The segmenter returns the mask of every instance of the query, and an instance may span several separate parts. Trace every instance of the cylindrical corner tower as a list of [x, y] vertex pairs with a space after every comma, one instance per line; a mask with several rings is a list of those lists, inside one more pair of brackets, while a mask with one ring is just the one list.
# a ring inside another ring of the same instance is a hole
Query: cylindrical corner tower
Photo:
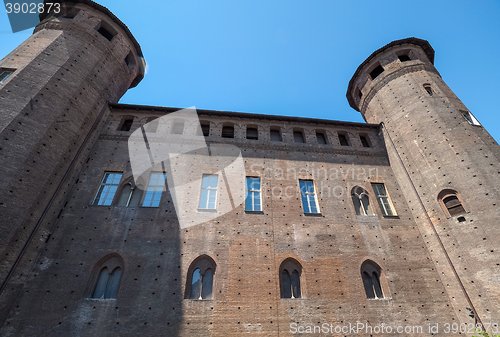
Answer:
[[85, 0], [62, 1], [62, 12], [43, 15], [32, 36], [0, 62], [0, 157], [2, 161], [0, 168], [0, 245], [1, 249], [0, 280], [3, 289], [35, 231], [41, 223], [51, 217], [55, 218], [62, 205], [57, 205], [55, 198], [63, 195], [68, 186], [67, 178], [79, 165], [78, 161], [83, 150], [89, 146], [106, 113], [109, 102], [117, 102], [127, 89], [138, 84], [144, 75], [144, 63], [139, 45], [125, 25], [107, 9], [91, 1]]
[[415, 38], [409, 38], [393, 42], [374, 52], [359, 66], [349, 84], [347, 97], [351, 106], [362, 113], [366, 121], [372, 123], [383, 123], [384, 137], [394, 171], [402, 187], [445, 284], [459, 317], [463, 318], [472, 312], [484, 323], [500, 321], [500, 254], [498, 247], [500, 211], [498, 205], [500, 194], [500, 153], [498, 145], [472, 114], [445, 83], [434, 66], [434, 50], [427, 41]]

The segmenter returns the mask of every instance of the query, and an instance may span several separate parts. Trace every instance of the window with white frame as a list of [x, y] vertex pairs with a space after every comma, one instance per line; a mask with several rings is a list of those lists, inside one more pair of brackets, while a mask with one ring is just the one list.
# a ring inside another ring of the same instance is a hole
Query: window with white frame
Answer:
[[258, 212], [262, 211], [261, 188], [261, 181], [260, 177], [246, 177], [246, 192], [245, 207], [245, 211], [252, 212]]
[[144, 193], [144, 196], [142, 204], [143, 207], [159, 207], [163, 191], [165, 187], [166, 174], [163, 172], [152, 172], [150, 176], [148, 184], [146, 189]]
[[468, 123], [475, 126], [481, 126], [480, 122], [478, 121], [472, 113], [466, 110], [460, 110], [461, 113]]
[[0, 68], [0, 84], [2, 84], [7, 81], [10, 76], [14, 73], [14, 70], [10, 69]]
[[376, 196], [378, 202], [382, 212], [384, 216], [397, 216], [397, 214], [390, 198], [383, 183], [373, 183], [372, 186]]
[[111, 206], [119, 185], [123, 174], [120, 172], [105, 172], [105, 173], [98, 191], [93, 203], [94, 205], [103, 206]]
[[218, 179], [218, 175], [204, 174], [202, 177], [201, 192], [200, 197], [199, 204], [198, 208], [204, 210], [216, 210], [217, 197]]
[[299, 184], [300, 188], [302, 204], [305, 214], [319, 214], [320, 212], [317, 198], [315, 190], [314, 181], [312, 180], [299, 180]]

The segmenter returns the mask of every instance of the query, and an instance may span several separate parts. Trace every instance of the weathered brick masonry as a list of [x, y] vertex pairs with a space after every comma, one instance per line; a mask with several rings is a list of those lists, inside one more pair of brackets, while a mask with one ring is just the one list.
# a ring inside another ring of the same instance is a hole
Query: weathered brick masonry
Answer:
[[[34, 35], [0, 62], [2, 68], [17, 69], [0, 89], [1, 110], [0, 169], [1, 251], [0, 336], [291, 336], [290, 324], [346, 324], [359, 321], [374, 324], [426, 326], [430, 323], [474, 323], [466, 308], [471, 308], [483, 322], [500, 322], [498, 240], [499, 147], [481, 126], [471, 125], [459, 110], [467, 110], [441, 79], [433, 64], [433, 51], [428, 42], [413, 38], [393, 42], [370, 56], [356, 72], [348, 88], [348, 100], [370, 124], [204, 110], [197, 111], [202, 122], [211, 125], [207, 144], [226, 143], [240, 147], [247, 176], [261, 176], [263, 212], [248, 213], [242, 204], [220, 218], [181, 230], [171, 196], [164, 192], [159, 207], [122, 206], [115, 200], [111, 206], [95, 206], [93, 202], [105, 171], [124, 172], [117, 193], [133, 183], [127, 140], [130, 134], [148, 122], [176, 111], [170, 108], [115, 104], [128, 88], [137, 84], [143, 76], [142, 56], [138, 44], [123, 23], [104, 8], [89, 1], [66, 2], [64, 15], [47, 17], [36, 29]], [[216, 262], [212, 300], [187, 299], [188, 270], [194, 260], [205, 254]], [[123, 274], [116, 299], [91, 299], [100, 263], [111, 254], [123, 263]], [[280, 298], [280, 264], [291, 257], [301, 264], [301, 298]], [[360, 271], [365, 260], [375, 261], [381, 268], [382, 299], [367, 299]], [[298, 179], [314, 179], [321, 214], [313, 216], [303, 214]], [[437, 198], [441, 190], [457, 190], [466, 213], [451, 217]], [[377, 203], [371, 183], [384, 183], [398, 216], [385, 216]], [[370, 215], [356, 215], [350, 190], [357, 185], [368, 191], [370, 199]], [[234, 126], [234, 138], [221, 138], [223, 128], [228, 125]], [[247, 127], [258, 128], [258, 140], [246, 138]], [[279, 128], [283, 141], [271, 141], [270, 132]], [[129, 131], [119, 131], [125, 119], [134, 119]], [[306, 143], [296, 143], [294, 131], [301, 131]], [[318, 144], [317, 131], [326, 136], [327, 144]], [[340, 144], [339, 134], [345, 135], [349, 145]], [[372, 80], [375, 67], [383, 68]], [[222, 183], [219, 193], [223, 197], [226, 187]], [[221, 196], [219, 204], [229, 201]]]

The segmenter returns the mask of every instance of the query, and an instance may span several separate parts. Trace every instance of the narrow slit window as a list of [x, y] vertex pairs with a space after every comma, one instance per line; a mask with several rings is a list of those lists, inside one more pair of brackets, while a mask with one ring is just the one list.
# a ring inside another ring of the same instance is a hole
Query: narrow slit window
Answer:
[[162, 195], [165, 188], [166, 174], [162, 172], [152, 172], [150, 176], [148, 184], [146, 189], [144, 195], [142, 206], [145, 207], [159, 207], [161, 200]]
[[360, 140], [363, 147], [367, 148], [371, 147], [371, 144], [369, 139], [368, 136], [364, 135], [360, 135]]
[[339, 142], [341, 146], [350, 146], [349, 140], [347, 134], [343, 133], [339, 133], [338, 136]]
[[373, 80], [379, 76], [379, 75], [383, 73], [384, 69], [381, 65], [377, 65], [370, 73], [370, 76], [372, 80]]
[[234, 138], [234, 126], [232, 125], [225, 125], [227, 126], [223, 126], [222, 131], [222, 137], [225, 138]]
[[103, 206], [108, 206], [112, 205], [114, 198], [123, 175], [123, 173], [119, 172], [105, 172], [105, 173], [100, 186], [97, 194], [94, 200], [94, 205]]
[[218, 175], [214, 175], [204, 174], [202, 178], [201, 190], [199, 204], [199, 209], [204, 210], [216, 210], [217, 200], [218, 179]]
[[247, 127], [246, 136], [247, 139], [252, 140], [258, 140], [258, 129], [255, 127]]
[[135, 66], [135, 59], [133, 53], [134, 52], [129, 52], [125, 59], [125, 62], [127, 66], [131, 69]]
[[281, 131], [278, 129], [271, 129], [270, 132], [270, 137], [271, 141], [280, 142], [282, 142], [283, 139], [282, 138]]
[[372, 186], [375, 192], [375, 194], [381, 210], [384, 216], [397, 216], [397, 214], [390, 198], [383, 183], [373, 183]]
[[357, 98], [360, 99], [361, 99], [363, 95], [360, 89], [358, 88], [356, 88], [355, 93]]
[[258, 212], [262, 211], [261, 188], [261, 181], [260, 177], [246, 177], [246, 192], [245, 207], [245, 211], [252, 212]]
[[324, 145], [328, 144], [327, 137], [325, 133], [320, 131], [318, 131], [317, 133], [316, 131], [316, 136], [318, 144]]
[[472, 113], [466, 110], [460, 110], [460, 112], [467, 122], [471, 125], [477, 126], [481, 126], [480, 122], [478, 121]]
[[318, 201], [313, 180], [299, 180], [299, 185], [301, 194], [302, 206], [303, 206], [304, 214], [320, 214], [319, 206], [318, 205]]
[[305, 143], [305, 139], [304, 134], [301, 130], [294, 130], [293, 132], [294, 142], [297, 143]]

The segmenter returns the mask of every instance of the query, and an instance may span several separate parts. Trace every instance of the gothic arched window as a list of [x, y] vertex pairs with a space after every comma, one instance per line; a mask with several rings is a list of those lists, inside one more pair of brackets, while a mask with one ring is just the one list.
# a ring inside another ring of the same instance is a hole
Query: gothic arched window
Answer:
[[353, 202], [356, 214], [359, 215], [367, 216], [372, 214], [370, 208], [370, 202], [368, 193], [366, 190], [359, 186], [355, 186], [351, 191], [352, 200]]
[[384, 296], [381, 281], [382, 271], [379, 265], [374, 262], [370, 260], [366, 260], [361, 267], [361, 275], [367, 299], [380, 299], [384, 298]]
[[90, 298], [97, 299], [115, 299], [119, 290], [121, 279], [123, 272], [123, 261], [120, 256], [113, 254], [102, 259], [96, 266], [93, 275], [93, 286], [90, 294]]
[[199, 300], [212, 299], [213, 295], [214, 273], [215, 275], [216, 265], [212, 258], [206, 255], [203, 255], [194, 260], [188, 270], [188, 274], [185, 295], [185, 299], [194, 299]]
[[299, 262], [295, 260], [290, 258], [283, 261], [280, 267], [280, 286], [281, 298], [301, 298], [301, 279], [302, 267]]

